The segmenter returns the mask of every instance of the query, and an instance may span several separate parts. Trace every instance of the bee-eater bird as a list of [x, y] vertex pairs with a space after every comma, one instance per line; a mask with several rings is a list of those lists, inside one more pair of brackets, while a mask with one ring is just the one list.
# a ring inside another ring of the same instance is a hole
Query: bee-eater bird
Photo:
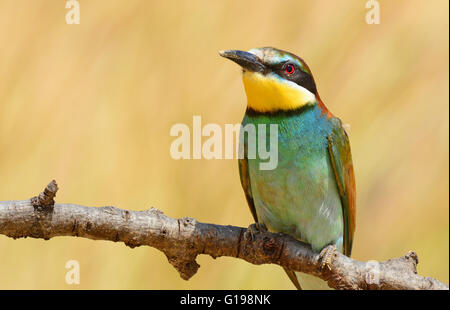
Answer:
[[[313, 76], [309, 68], [301, 58], [291, 53], [270, 47], [252, 49], [248, 52], [236, 50], [220, 51], [220, 55], [239, 64], [243, 70], [243, 82], [247, 98], [247, 107], [242, 126], [253, 124], [257, 130], [259, 124], [276, 124], [278, 128], [278, 166], [272, 170], [261, 170], [259, 164], [262, 160], [256, 156], [252, 159], [248, 157], [249, 141], [248, 137], [243, 139], [244, 147], [244, 157], [238, 161], [241, 183], [251, 212], [258, 227], [266, 228], [270, 231], [289, 234], [295, 238], [311, 245], [312, 249], [317, 252], [329, 245], [335, 245], [337, 250], [350, 257], [355, 226], [355, 183], [349, 139], [340, 120], [331, 114], [320, 99]], [[323, 280], [301, 273], [295, 273], [285, 268], [289, 277], [297, 288], [328, 288]]]

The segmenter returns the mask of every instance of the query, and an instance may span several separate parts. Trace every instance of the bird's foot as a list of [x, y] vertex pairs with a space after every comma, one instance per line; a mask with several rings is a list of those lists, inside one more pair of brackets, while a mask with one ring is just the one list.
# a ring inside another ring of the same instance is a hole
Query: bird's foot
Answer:
[[255, 224], [251, 224], [247, 229], [246, 233], [247, 237], [248, 235], [250, 236], [252, 241], [255, 239], [255, 235], [258, 233], [265, 232], [267, 231], [267, 227], [262, 223], [253, 223]]
[[330, 270], [331, 270], [331, 266], [332, 260], [334, 255], [337, 250], [336, 245], [328, 245], [320, 252], [319, 257], [321, 260], [321, 266], [322, 270], [325, 266]]

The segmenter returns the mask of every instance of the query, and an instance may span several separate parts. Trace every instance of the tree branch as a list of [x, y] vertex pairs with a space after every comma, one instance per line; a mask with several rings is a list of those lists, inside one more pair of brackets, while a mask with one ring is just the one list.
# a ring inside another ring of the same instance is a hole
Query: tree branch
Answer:
[[123, 242], [130, 247], [146, 245], [156, 248], [165, 253], [169, 261], [178, 271], [183, 279], [187, 280], [195, 274], [200, 266], [195, 261], [198, 254], [207, 254], [214, 258], [222, 256], [236, 257], [253, 264], [275, 264], [319, 277], [327, 282], [333, 289], [450, 289], [447, 285], [433, 278], [418, 276], [416, 269], [418, 259], [416, 253], [410, 252], [400, 258], [391, 259], [385, 262], [362, 262], [351, 259], [338, 252], [332, 247], [327, 248], [319, 254], [312, 251], [309, 246], [287, 235], [262, 232], [251, 234], [244, 228], [201, 223], [191, 218], [173, 219], [154, 208], [143, 211], [124, 210], [113, 207], [88, 207], [72, 204], [54, 204], [54, 198], [58, 189], [56, 182], [52, 181], [41, 194], [28, 200], [0, 202], [0, 233], [13, 238], [27, 237], [49, 239], [56, 236], [75, 236], [98, 240], [107, 240], [117, 242]]

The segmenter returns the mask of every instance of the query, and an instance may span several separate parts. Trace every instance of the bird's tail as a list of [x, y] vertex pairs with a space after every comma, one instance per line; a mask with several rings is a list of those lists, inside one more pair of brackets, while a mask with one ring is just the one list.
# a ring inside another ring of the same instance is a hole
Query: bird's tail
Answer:
[[327, 282], [317, 277], [304, 273], [299, 272], [295, 272], [295, 274], [303, 290], [329, 290], [333, 289], [328, 286]]
[[296, 288], [300, 290], [328, 290], [332, 289], [328, 286], [327, 282], [317, 277], [304, 273], [298, 272], [294, 272], [288, 269], [284, 268], [285, 271]]

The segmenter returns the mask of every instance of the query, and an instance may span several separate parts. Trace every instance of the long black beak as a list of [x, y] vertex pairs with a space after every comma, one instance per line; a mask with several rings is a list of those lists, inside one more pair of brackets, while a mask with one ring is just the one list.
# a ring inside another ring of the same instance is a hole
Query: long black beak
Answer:
[[226, 50], [224, 51], [219, 51], [219, 54], [223, 57], [227, 58], [235, 62], [241, 66], [245, 70], [262, 73], [264, 72], [266, 68], [259, 58], [255, 55], [244, 51], [236, 50]]

